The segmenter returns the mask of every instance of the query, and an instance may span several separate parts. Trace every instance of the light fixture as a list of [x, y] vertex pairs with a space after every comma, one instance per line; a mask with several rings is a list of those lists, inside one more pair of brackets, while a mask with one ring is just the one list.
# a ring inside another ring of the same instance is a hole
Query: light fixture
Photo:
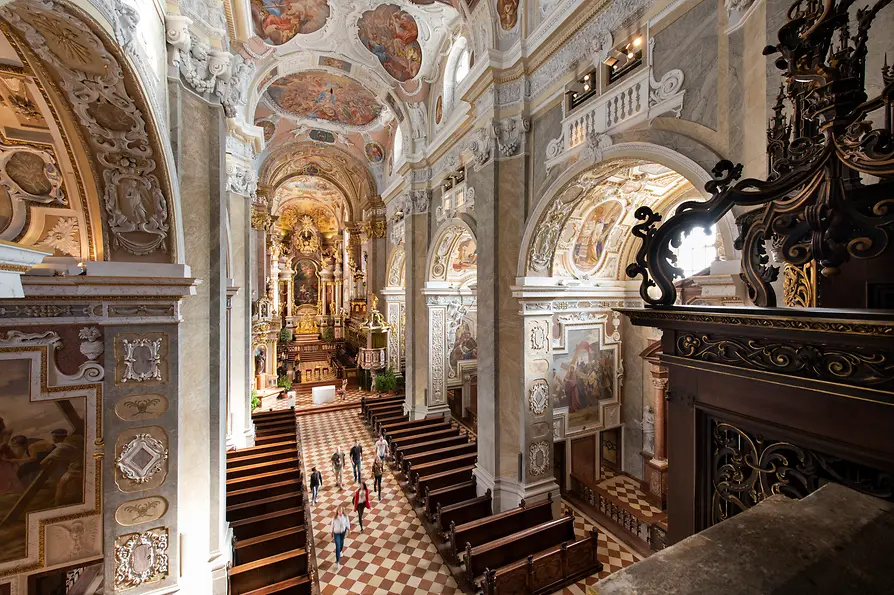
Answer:
[[604, 60], [604, 64], [609, 67], [616, 67], [618, 60], [616, 57], [610, 56]]
[[589, 91], [590, 89], [589, 85], [584, 85], [584, 91]]
[[590, 76], [589, 74], [588, 74], [584, 76], [584, 80], [587, 81], [589, 80]]
[[633, 43], [634, 47], [640, 47], [642, 44], [642, 37], [638, 37], [634, 39]]
[[627, 54], [627, 58], [630, 59], [632, 59], [634, 55], [632, 52], [628, 52]]

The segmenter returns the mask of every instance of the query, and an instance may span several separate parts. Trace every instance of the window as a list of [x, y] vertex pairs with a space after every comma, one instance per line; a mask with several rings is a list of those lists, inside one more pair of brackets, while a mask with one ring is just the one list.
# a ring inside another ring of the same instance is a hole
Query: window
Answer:
[[717, 258], [716, 237], [716, 226], [712, 226], [707, 233], [701, 228], [695, 228], [685, 235], [680, 246], [672, 251], [677, 255], [677, 266], [683, 269], [684, 278], [687, 278], [709, 267]]
[[395, 164], [400, 160], [402, 153], [402, 134], [399, 126], [395, 129], [395, 134], [393, 142], [392, 151], [393, 160]]
[[464, 49], [461, 54], [456, 67], [454, 79], [457, 84], [463, 81], [470, 71], [470, 53], [468, 49]]

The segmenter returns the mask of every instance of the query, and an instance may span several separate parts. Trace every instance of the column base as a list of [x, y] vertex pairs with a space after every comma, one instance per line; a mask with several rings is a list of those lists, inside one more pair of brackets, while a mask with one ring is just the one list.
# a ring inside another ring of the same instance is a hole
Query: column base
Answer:
[[553, 515], [556, 519], [561, 512], [560, 507], [561, 498], [559, 487], [553, 478], [540, 482], [524, 485], [513, 479], [501, 477], [495, 478], [486, 470], [477, 465], [475, 471], [478, 495], [483, 495], [489, 488], [492, 492], [493, 513], [501, 512], [518, 507], [524, 498], [526, 505], [535, 504], [546, 500], [552, 494], [553, 508]]
[[438, 416], [447, 418], [449, 419], [452, 415], [448, 405], [446, 404], [426, 405], [417, 405], [416, 407], [409, 410], [411, 420], [422, 419], [428, 417], [434, 417]]
[[667, 496], [667, 481], [668, 461], [665, 459], [656, 459], [651, 455], [647, 453], [642, 453], [644, 460], [644, 471], [643, 490], [649, 503], [662, 510], [666, 510]]

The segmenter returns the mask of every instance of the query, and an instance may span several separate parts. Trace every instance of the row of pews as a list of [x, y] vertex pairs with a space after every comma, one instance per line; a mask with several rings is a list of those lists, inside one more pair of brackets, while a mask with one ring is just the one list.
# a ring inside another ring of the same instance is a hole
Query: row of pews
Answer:
[[376, 433], [384, 433], [390, 444], [393, 466], [405, 477], [408, 488], [434, 532], [447, 544], [441, 549], [450, 564], [460, 566], [470, 586], [487, 595], [527, 594], [536, 595], [551, 593], [603, 569], [597, 557], [598, 532], [594, 529], [581, 540], [574, 535], [574, 516], [569, 510], [557, 519], [553, 518], [551, 493], [544, 502], [528, 505], [523, 500], [518, 508], [494, 514], [490, 489], [480, 496], [473, 471], [477, 460], [477, 445], [456, 425], [439, 417], [410, 421], [403, 411], [403, 397], [382, 397], [362, 401], [361, 414]]
[[255, 446], [228, 452], [226, 464], [226, 517], [234, 534], [233, 549], [233, 563], [229, 571], [230, 591], [231, 595], [310, 595], [313, 579], [309, 556], [303, 485], [297, 437], [295, 410], [254, 413], [252, 417], [256, 430]]

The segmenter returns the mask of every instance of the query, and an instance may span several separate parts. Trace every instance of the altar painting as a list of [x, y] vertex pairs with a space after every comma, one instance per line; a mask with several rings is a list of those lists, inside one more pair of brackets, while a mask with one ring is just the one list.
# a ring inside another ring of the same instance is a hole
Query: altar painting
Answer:
[[319, 278], [317, 265], [314, 261], [307, 259], [297, 260], [295, 268], [294, 281], [293, 279], [294, 288], [295, 304], [299, 305], [310, 304], [316, 305], [318, 303], [319, 285]]
[[28, 514], [82, 503], [84, 499], [85, 433], [86, 402], [84, 398], [35, 401], [31, 401], [31, 359], [0, 359], [0, 563], [26, 557], [27, 523]]
[[458, 375], [460, 362], [464, 361], [477, 360], [477, 352], [476, 311], [471, 311], [463, 319], [455, 331], [453, 337], [448, 337], [448, 378], [454, 378]]
[[601, 403], [611, 401], [614, 397], [615, 361], [615, 349], [603, 349], [600, 344], [601, 329], [569, 329], [567, 339], [568, 353], [554, 355], [550, 383], [554, 409], [568, 407], [569, 413], [569, 426], [580, 426], [598, 418], [598, 408]]

